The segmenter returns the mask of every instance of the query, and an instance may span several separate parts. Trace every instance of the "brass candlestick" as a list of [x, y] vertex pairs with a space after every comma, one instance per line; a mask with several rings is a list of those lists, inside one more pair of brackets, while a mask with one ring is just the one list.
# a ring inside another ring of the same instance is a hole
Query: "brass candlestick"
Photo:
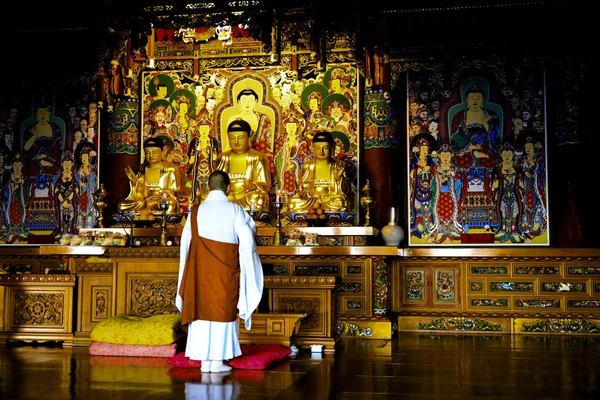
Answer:
[[276, 230], [274, 234], [273, 240], [273, 244], [277, 246], [279, 245], [283, 245], [283, 240], [281, 228], [282, 228], [281, 219], [281, 213], [282, 203], [278, 194], [274, 203], [275, 212], [276, 216]]
[[375, 199], [371, 195], [373, 189], [370, 185], [369, 179], [367, 179], [365, 184], [361, 190], [364, 195], [360, 200], [360, 205], [366, 210], [365, 219], [365, 227], [371, 226], [370, 221], [370, 210], [374, 208], [376, 203]]
[[106, 209], [108, 205], [106, 202], [106, 198], [108, 194], [102, 182], [99, 187], [93, 194], [94, 203], [93, 204], [95, 208], [98, 212], [98, 215], [96, 227], [99, 228], [104, 228], [103, 221], [104, 218], [103, 215], [104, 210]]
[[159, 245], [164, 246], [168, 244], [169, 235], [167, 229], [167, 216], [166, 212], [169, 206], [168, 205], [166, 199], [162, 199], [160, 203], [159, 204], [159, 209], [161, 210], [161, 214], [162, 218], [161, 221], [161, 229], [160, 236]]

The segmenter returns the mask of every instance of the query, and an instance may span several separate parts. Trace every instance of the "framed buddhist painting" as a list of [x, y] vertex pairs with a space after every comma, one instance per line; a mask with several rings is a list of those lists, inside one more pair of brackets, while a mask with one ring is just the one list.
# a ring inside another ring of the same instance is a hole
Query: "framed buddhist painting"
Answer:
[[[264, 168], [269, 176], [260, 183], [268, 183], [269, 195], [253, 204], [251, 198], [238, 200], [244, 208], [255, 213], [253, 217], [259, 223], [272, 219], [270, 203], [277, 199], [282, 202], [283, 224], [303, 224], [309, 207], [297, 200], [305, 166], [316, 158], [312, 148], [313, 137], [319, 132], [328, 131], [332, 148], [331, 158], [348, 172], [348, 187], [344, 195], [344, 204], [327, 214], [327, 224], [332, 225], [355, 225], [358, 205], [358, 88], [357, 69], [350, 64], [331, 64], [323, 71], [313, 71], [302, 76], [285, 65], [260, 68], [215, 68], [203, 70], [201, 74], [194, 75], [184, 70], [161, 70], [143, 71], [141, 77], [141, 158], [144, 154], [143, 143], [150, 138], [160, 138], [165, 145], [164, 158], [179, 167], [182, 185], [181, 213], [189, 211], [191, 205], [202, 201], [208, 195], [208, 177], [214, 169], [222, 169], [219, 163], [228, 161], [227, 155], [232, 149], [228, 135], [228, 125], [239, 119], [246, 121], [251, 129], [249, 140], [251, 149], [265, 155], [268, 164]], [[334, 198], [335, 190], [341, 190], [338, 179], [330, 179], [328, 185], [328, 197]]]
[[80, 228], [93, 228], [97, 223], [98, 213], [93, 204], [93, 194], [98, 189], [100, 165], [99, 152], [99, 140], [101, 107], [94, 99], [87, 82], [83, 78], [78, 85], [61, 84], [59, 89], [31, 87], [25, 84], [17, 95], [9, 101], [4, 101], [0, 107], [0, 163], [4, 185], [0, 197], [0, 244], [46, 244], [61, 240], [61, 244], [68, 243], [72, 235], [78, 233]]
[[450, 71], [448, 66], [434, 65], [405, 66], [407, 109], [407, 161], [408, 187], [407, 194], [409, 246], [549, 246], [549, 219], [545, 90], [544, 68], [520, 68], [499, 62], [462, 62], [453, 64]]

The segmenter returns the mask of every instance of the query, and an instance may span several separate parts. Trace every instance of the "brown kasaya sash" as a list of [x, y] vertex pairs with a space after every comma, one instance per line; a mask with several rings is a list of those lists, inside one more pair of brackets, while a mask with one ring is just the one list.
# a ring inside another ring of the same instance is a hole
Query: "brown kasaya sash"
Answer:
[[194, 206], [190, 215], [192, 235], [179, 292], [183, 300], [182, 317], [182, 327], [196, 320], [204, 320], [222, 322], [232, 322], [237, 320], [237, 306], [239, 295], [240, 274], [238, 244], [226, 243], [204, 238], [198, 235], [197, 215], [198, 207]]

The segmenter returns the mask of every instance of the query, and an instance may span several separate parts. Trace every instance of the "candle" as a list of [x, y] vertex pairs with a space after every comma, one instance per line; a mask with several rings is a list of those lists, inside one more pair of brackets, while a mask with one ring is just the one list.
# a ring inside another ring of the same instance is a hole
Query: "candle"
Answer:
[[391, 223], [395, 223], [395, 207], [391, 207], [390, 210], [390, 221]]
[[250, 205], [250, 211], [251, 213], [254, 212], [255, 206], [255, 202], [253, 201]]
[[279, 204], [280, 202], [280, 193], [282, 192], [278, 191], [277, 190], [276, 197], [276, 201], [275, 199], [276, 204]]

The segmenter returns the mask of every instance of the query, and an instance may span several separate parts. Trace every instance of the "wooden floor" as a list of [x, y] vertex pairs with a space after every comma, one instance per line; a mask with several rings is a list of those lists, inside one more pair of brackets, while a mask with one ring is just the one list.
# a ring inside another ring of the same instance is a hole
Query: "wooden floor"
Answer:
[[132, 400], [155, 399], [300, 399], [307, 400], [330, 399], [503, 399], [600, 399], [600, 337], [496, 335], [401, 334], [395, 340], [344, 339], [336, 355], [325, 355], [303, 352], [263, 371], [235, 370], [228, 374], [201, 374], [199, 370], [171, 369], [162, 358], [151, 362], [122, 357], [89, 357], [85, 347], [65, 348], [0, 346], [0, 399], [103, 399]]

